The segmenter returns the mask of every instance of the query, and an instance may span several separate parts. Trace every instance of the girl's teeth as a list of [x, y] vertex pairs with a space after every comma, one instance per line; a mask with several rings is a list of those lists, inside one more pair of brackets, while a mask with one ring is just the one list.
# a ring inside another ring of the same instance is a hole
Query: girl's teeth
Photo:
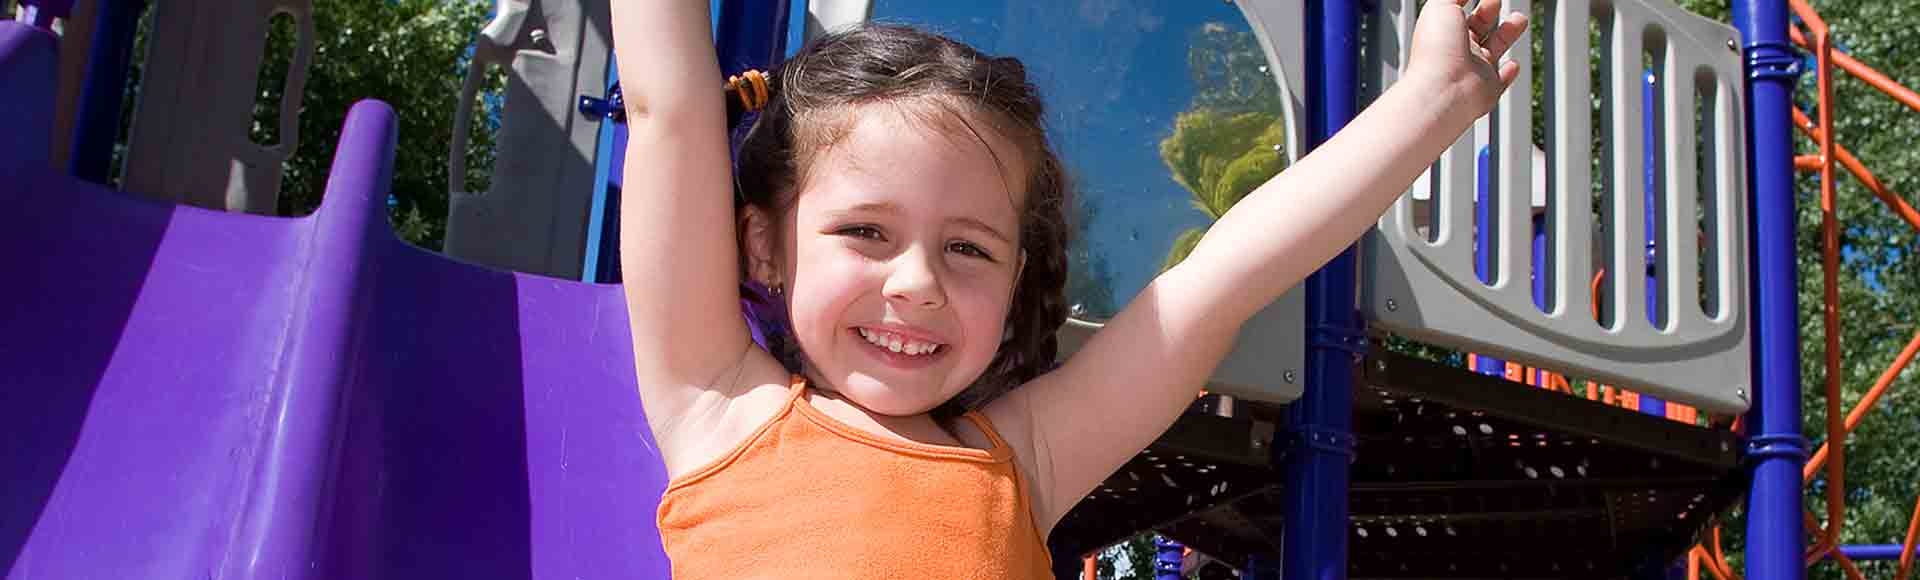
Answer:
[[870, 343], [893, 352], [914, 355], [930, 354], [938, 350], [940, 345], [907, 340], [899, 336], [861, 328], [857, 332]]

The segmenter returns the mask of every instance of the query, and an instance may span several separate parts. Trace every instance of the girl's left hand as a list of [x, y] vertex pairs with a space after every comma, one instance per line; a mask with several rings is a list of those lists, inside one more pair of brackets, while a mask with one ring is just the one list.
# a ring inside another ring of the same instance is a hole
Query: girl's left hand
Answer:
[[1425, 79], [1445, 95], [1455, 99], [1476, 118], [1487, 113], [1518, 74], [1518, 64], [1501, 58], [1527, 29], [1527, 16], [1518, 12], [1502, 15], [1503, 0], [1482, 0], [1470, 10], [1465, 8], [1465, 0], [1429, 0], [1419, 15], [1412, 38], [1407, 70], [1407, 77]]

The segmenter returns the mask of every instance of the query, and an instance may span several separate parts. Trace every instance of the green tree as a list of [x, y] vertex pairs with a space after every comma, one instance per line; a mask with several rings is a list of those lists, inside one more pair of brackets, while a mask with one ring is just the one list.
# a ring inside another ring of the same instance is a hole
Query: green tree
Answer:
[[[1843, 259], [1839, 274], [1843, 403], [1850, 410], [1917, 330], [1912, 313], [1920, 311], [1920, 264], [1912, 258], [1920, 248], [1914, 231], [1880, 203], [1859, 181], [1839, 171], [1836, 205]], [[1898, 543], [1904, 536], [1920, 485], [1920, 455], [1913, 452], [1920, 433], [1920, 374], [1910, 369], [1898, 376], [1890, 391], [1850, 437], [1846, 449], [1846, 514], [1842, 543]], [[1920, 115], [1851, 77], [1836, 71], [1833, 90], [1837, 141], [1847, 146], [1892, 190], [1912, 204], [1920, 187], [1920, 153], [1911, 146], [1920, 140]], [[1920, 83], [1920, 0], [1823, 0], [1812, 3], [1830, 25], [1838, 47], [1910, 87]], [[1803, 429], [1816, 446], [1825, 440], [1825, 348], [1823, 339], [1819, 183], [1816, 175], [1801, 174], [1797, 182], [1799, 288]], [[1681, 0], [1685, 8], [1726, 22], [1730, 16], [1726, 0]], [[1744, 523], [1738, 509], [1727, 518], [1728, 544], [1736, 561], [1743, 546]], [[1824, 516], [1826, 480], [1824, 473], [1808, 482], [1806, 506]], [[1796, 100], [1812, 115], [1817, 96], [1813, 70], [1802, 75]], [[1896, 566], [1889, 562], [1861, 562], [1867, 577], [1890, 577]], [[1843, 578], [1835, 564], [1816, 564], [1810, 578]], [[1817, 154], [1814, 144], [1795, 133], [1801, 154]]]
[[[314, 0], [315, 45], [299, 119], [300, 144], [286, 163], [278, 213], [303, 216], [318, 206], [342, 124], [352, 104], [362, 99], [379, 99], [394, 107], [399, 121], [399, 136], [391, 194], [395, 203], [390, 216], [397, 233], [409, 242], [437, 250], [445, 233], [447, 198], [446, 158], [457, 98], [475, 35], [490, 14], [492, 2], [477, 0]], [[291, 22], [282, 17], [271, 27], [254, 116], [254, 139], [265, 143], [276, 140], [277, 108], [295, 37]], [[488, 184], [487, 168], [491, 167], [504, 74], [492, 68], [466, 152], [470, 187], [482, 191]]]
[[[1250, 31], [1233, 31], [1218, 23], [1207, 23], [1193, 33], [1187, 59], [1196, 94], [1189, 109], [1176, 115], [1172, 134], [1160, 143], [1161, 157], [1175, 181], [1191, 193], [1193, 206], [1211, 220], [1218, 220], [1232, 206], [1285, 167], [1286, 124], [1282, 121], [1280, 96], [1264, 54]], [[1169, 269], [1187, 256], [1208, 229], [1199, 226], [1178, 235], [1162, 266]]]

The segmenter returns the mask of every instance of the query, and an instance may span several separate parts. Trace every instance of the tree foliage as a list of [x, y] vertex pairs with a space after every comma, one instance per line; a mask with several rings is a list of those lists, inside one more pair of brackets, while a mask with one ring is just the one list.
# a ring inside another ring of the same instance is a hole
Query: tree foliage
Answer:
[[[403, 240], [437, 250], [444, 235], [448, 199], [446, 163], [456, 103], [474, 37], [489, 15], [493, 3], [477, 0], [314, 0], [315, 45], [299, 118], [300, 143], [286, 165], [278, 213], [303, 216], [318, 206], [345, 115], [355, 101], [378, 98], [393, 107], [398, 118], [399, 136], [391, 194], [393, 225]], [[290, 20], [277, 19], [270, 30], [254, 116], [254, 140], [274, 142], [281, 89], [295, 38]], [[492, 128], [497, 127], [498, 97], [479, 100], [479, 115], [465, 152], [470, 173], [468, 186], [483, 191], [493, 158]], [[486, 84], [489, 94], [498, 95], [504, 88], [504, 74], [493, 69]]]
[[[1859, 181], [1838, 170], [1836, 205], [1842, 258], [1839, 273], [1843, 409], [1851, 409], [1920, 327], [1912, 314], [1920, 311], [1920, 262], [1915, 262], [1916, 233], [1881, 204]], [[1887, 394], [1847, 440], [1844, 543], [1898, 543], [1904, 537], [1920, 486], [1920, 454], [1913, 453], [1920, 431], [1920, 373], [1909, 370], [1900, 375]], [[1920, 141], [1920, 113], [1906, 108], [1858, 80], [1836, 70], [1833, 95], [1837, 141], [1855, 153], [1881, 181], [1911, 204], [1920, 188], [1920, 153], [1911, 145]], [[1920, 0], [1822, 0], [1811, 3], [1831, 27], [1837, 47], [1911, 88], [1920, 82]], [[1816, 446], [1825, 441], [1826, 373], [1821, 311], [1825, 301], [1822, 291], [1819, 182], [1816, 175], [1801, 174], [1797, 180], [1799, 305], [1803, 430]], [[1796, 101], [1811, 115], [1817, 115], [1815, 75], [1810, 65], [1800, 80]], [[1726, 22], [1730, 15], [1726, 0], [1682, 0], [1683, 7]], [[1807, 507], [1824, 515], [1825, 474], [1807, 482]], [[1744, 523], [1737, 512], [1728, 518], [1729, 548], [1741, 550]], [[1862, 562], [1867, 577], [1889, 577], [1895, 567], [1886, 562]], [[1837, 565], [1826, 563], [1815, 566], [1811, 577], [1841, 578]], [[1819, 152], [1812, 142], [1799, 133], [1794, 134], [1801, 155]]]
[[[1159, 144], [1161, 157], [1175, 181], [1191, 193], [1193, 206], [1211, 220], [1218, 220], [1227, 210], [1285, 167], [1286, 125], [1283, 120], [1278, 89], [1260, 47], [1250, 31], [1231, 31], [1223, 25], [1208, 23], [1192, 34], [1188, 62], [1196, 93], [1188, 110], [1176, 115], [1172, 134]], [[1200, 226], [1178, 234], [1164, 262], [1163, 269], [1173, 267], [1193, 250], [1207, 229]]]

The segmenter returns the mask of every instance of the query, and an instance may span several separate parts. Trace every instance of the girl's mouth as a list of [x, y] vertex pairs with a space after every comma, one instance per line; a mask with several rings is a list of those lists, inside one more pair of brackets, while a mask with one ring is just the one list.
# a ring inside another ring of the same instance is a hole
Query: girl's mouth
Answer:
[[910, 356], [924, 356], [934, 354], [940, 351], [945, 345], [906, 337], [888, 331], [857, 327], [855, 329], [859, 336], [870, 344], [892, 353]]

